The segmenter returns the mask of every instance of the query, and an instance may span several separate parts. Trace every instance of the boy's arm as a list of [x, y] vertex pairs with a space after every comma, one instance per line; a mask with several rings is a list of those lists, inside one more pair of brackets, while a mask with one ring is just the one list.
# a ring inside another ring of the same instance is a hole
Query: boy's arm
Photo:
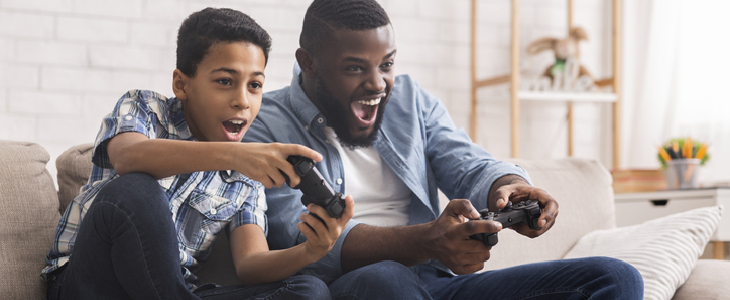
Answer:
[[127, 132], [116, 135], [108, 142], [107, 151], [110, 161], [117, 173], [121, 175], [134, 172], [141, 172], [149, 174], [157, 179], [179, 174], [201, 171], [233, 170], [261, 183], [268, 188], [284, 185], [285, 181], [279, 170], [285, 172], [291, 179], [292, 185], [297, 186], [299, 179], [291, 164], [285, 160], [290, 155], [300, 155], [318, 161], [322, 160], [321, 154], [302, 145], [273, 143], [274, 144], [226, 142], [199, 142], [163, 139], [150, 139], [141, 133], [133, 132]]
[[324, 208], [311, 203], [307, 208], [311, 213], [301, 213], [298, 228], [307, 238], [306, 242], [287, 249], [277, 250], [269, 250], [265, 235], [261, 227], [254, 224], [245, 224], [234, 229], [230, 236], [232, 256], [237, 275], [244, 285], [252, 285], [283, 280], [293, 275], [306, 266], [316, 262], [331, 250], [334, 244], [354, 212], [354, 201], [350, 195], [346, 199], [346, 211], [338, 218], [330, 217]]

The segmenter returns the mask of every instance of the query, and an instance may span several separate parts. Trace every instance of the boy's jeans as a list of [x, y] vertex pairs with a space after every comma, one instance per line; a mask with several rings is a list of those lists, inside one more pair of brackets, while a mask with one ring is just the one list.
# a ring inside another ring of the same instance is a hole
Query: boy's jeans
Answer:
[[324, 282], [312, 276], [298, 275], [279, 282], [248, 287], [242, 286], [232, 286], [207, 289], [193, 293], [187, 289], [179, 263], [178, 240], [169, 210], [167, 198], [156, 180], [146, 174], [134, 173], [122, 176], [110, 182], [97, 196], [82, 222], [71, 258], [63, 271], [49, 276], [48, 299], [245, 299], [264, 298], [269, 299], [330, 299], [329, 291]]

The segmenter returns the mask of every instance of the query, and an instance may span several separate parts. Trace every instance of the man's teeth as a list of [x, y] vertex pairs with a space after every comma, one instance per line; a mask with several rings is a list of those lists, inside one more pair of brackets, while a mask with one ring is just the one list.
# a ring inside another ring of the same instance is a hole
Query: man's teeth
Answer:
[[378, 99], [366, 100], [362, 100], [356, 101], [359, 103], [364, 105], [368, 105], [372, 106], [380, 104], [381, 98], [376, 98]]
[[244, 121], [242, 120], [230, 120], [230, 122], [234, 124], [239, 125], [243, 124]]

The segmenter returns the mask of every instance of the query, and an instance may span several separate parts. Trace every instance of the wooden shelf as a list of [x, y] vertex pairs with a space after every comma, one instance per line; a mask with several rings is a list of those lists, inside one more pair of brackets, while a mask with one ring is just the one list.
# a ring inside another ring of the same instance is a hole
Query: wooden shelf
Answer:
[[614, 93], [598, 92], [569, 92], [547, 91], [542, 92], [540, 91], [518, 91], [517, 97], [521, 100], [546, 101], [555, 101], [578, 102], [614, 102], [618, 100], [618, 95]]
[[[486, 79], [477, 78], [476, 34], [477, 12], [477, 0], [471, 0], [471, 31], [470, 35], [471, 61], [471, 94], [470, 133], [472, 140], [477, 141], [477, 110], [478, 104], [477, 89], [498, 84], [509, 84], [511, 117], [510, 123], [511, 133], [511, 156], [516, 159], [519, 155], [519, 138], [520, 101], [525, 100], [548, 101], [560, 101], [567, 102], [568, 136], [568, 156], [573, 156], [573, 102], [601, 102], [612, 103], [613, 113], [613, 166], [617, 169], [620, 165], [619, 159], [620, 139], [619, 133], [621, 92], [620, 53], [621, 20], [620, 16], [621, 8], [621, 0], [613, 0], [613, 29], [612, 38], [613, 42], [612, 67], [613, 74], [611, 78], [595, 81], [598, 87], [611, 86], [613, 92], [605, 93], [553, 92], [523, 91], [519, 90], [520, 82], [520, 70], [519, 8], [519, 0], [511, 0], [510, 74]], [[568, 33], [573, 27], [573, 0], [567, 0], [568, 18], [567, 23]]]

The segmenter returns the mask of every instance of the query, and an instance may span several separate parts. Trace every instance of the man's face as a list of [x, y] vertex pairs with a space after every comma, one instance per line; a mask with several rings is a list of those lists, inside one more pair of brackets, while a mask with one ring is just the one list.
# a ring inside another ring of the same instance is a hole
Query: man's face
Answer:
[[316, 100], [328, 120], [328, 125], [332, 126], [341, 143], [350, 147], [363, 147], [371, 145], [382, 120], [385, 105], [392, 90], [394, 79], [393, 67], [396, 53], [394, 34], [389, 24], [372, 30], [357, 31], [342, 29], [335, 31], [329, 43], [321, 47], [321, 51], [315, 55], [317, 68], [316, 85]]
[[183, 101], [183, 113], [192, 133], [200, 141], [240, 141], [259, 111], [262, 99], [262, 89], [264, 82], [265, 57], [262, 50], [258, 46], [245, 42], [215, 43], [197, 66], [195, 77], [191, 78], [176, 70], [175, 74], [174, 89], [183, 81], [183, 92], [179, 88], [174, 92], [178, 98]]

